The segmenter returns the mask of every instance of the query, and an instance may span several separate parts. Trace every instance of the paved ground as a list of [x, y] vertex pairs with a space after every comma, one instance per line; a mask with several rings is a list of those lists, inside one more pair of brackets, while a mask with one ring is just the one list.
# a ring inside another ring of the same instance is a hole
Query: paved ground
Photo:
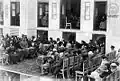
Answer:
[[[19, 75], [18, 75], [16, 80], [19, 81], [75, 81], [72, 79], [67, 79], [63, 80], [61, 79], [57, 79], [49, 78], [52, 76], [41, 76], [40, 70], [36, 63], [36, 59], [29, 59], [31, 60], [26, 60], [17, 64], [9, 65], [1, 65], [0, 63], [0, 81], [9, 81], [8, 78], [9, 77], [4, 76], [6, 79], [7, 80], [3, 80], [3, 76], [2, 72], [3, 74], [5, 70], [6, 71], [11, 73], [10, 75], [13, 74], [15, 73], [14, 72], [20, 74], [20, 78], [18, 77]], [[14, 73], [12, 73], [10, 72], [13, 72]]]
[[9, 70], [18, 72], [32, 75], [39, 76], [40, 76], [40, 72], [39, 68], [36, 63], [36, 60], [34, 59], [29, 59], [31, 60], [26, 60], [17, 64], [9, 65], [1, 65], [0, 63], [0, 68], [5, 70]]
[[[32, 76], [19, 74], [14, 73], [6, 71], [0, 70], [0, 81], [76, 81], [72, 79], [63, 79], [65, 80], [61, 79], [55, 79], [48, 77], [46, 77], [44, 76], [45, 77], [41, 76], [37, 77], [39, 76]], [[8, 78], [13, 77], [11, 80]], [[7, 72], [8, 75], [6, 75]]]

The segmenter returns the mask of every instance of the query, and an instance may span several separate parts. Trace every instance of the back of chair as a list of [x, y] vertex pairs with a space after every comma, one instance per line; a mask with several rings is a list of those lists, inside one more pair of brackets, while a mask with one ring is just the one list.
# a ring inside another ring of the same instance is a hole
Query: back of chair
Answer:
[[84, 66], [83, 67], [84, 71], [88, 70], [89, 66], [89, 60], [85, 60], [83, 63], [85, 64], [83, 64]]
[[107, 54], [107, 56], [109, 61], [111, 61], [115, 59], [116, 59], [116, 51], [114, 51]]
[[69, 59], [68, 58], [64, 58], [63, 61], [63, 69], [64, 69], [68, 68], [69, 64]]
[[74, 56], [70, 56], [72, 57], [69, 57], [69, 67], [73, 67], [74, 65]]
[[102, 57], [100, 56], [99, 55], [96, 59], [96, 63], [97, 61], [96, 66], [99, 66], [100, 65], [102, 61]]
[[78, 56], [74, 56], [74, 64], [75, 66], [78, 65]]
[[36, 60], [37, 65], [40, 66], [44, 63], [44, 56], [38, 56], [38, 58]]
[[82, 55], [79, 55], [78, 58], [78, 65], [80, 66], [83, 60]]

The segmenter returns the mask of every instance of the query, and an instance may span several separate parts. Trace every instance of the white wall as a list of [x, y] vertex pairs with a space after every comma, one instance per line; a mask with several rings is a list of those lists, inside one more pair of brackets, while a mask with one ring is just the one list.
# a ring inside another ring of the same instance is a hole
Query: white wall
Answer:
[[27, 3], [28, 0], [20, 0], [20, 22], [19, 35], [21, 36], [23, 34], [27, 35], [27, 21], [26, 23], [27, 15], [27, 9], [28, 3], [27, 5], [28, 1]]
[[[54, 30], [59, 29], [60, 25], [60, 0], [50, 0], [49, 3], [49, 29]], [[56, 18], [53, 18], [52, 15], [53, 11], [52, 13], [53, 6], [52, 8], [52, 3], [56, 3], [57, 5], [58, 6], [53, 9], [56, 9]]]
[[62, 32], [60, 31], [48, 31], [48, 39], [51, 37], [55, 40], [58, 38], [62, 39]]
[[37, 4], [37, 0], [28, 0], [27, 13], [27, 21], [26, 19], [27, 23], [27, 33], [28, 37], [35, 36], [36, 36], [37, 32], [36, 34], [37, 22], [37, 6], [38, 8]]
[[10, 0], [3, 0], [4, 2], [4, 27], [3, 34], [5, 35], [6, 34], [10, 34], [10, 28], [9, 30], [10, 22]]
[[83, 40], [87, 42], [88, 43], [92, 38], [92, 34], [90, 33], [86, 33], [82, 32], [80, 33], [76, 33], [76, 41], [81, 42], [81, 40]]
[[[120, 12], [118, 9], [119, 12], [115, 15], [118, 15], [118, 17], [108, 17], [108, 21], [107, 26], [108, 29], [106, 43], [107, 43], [106, 47], [106, 51], [109, 52], [110, 50], [110, 46], [113, 45], [117, 48], [116, 49], [120, 48]], [[108, 3], [108, 13], [110, 10], [110, 4], [113, 3], [115, 3], [120, 9], [120, 0], [109, 0]], [[109, 12], [108, 15], [110, 15]]]
[[[94, 0], [81, 0], [81, 18], [80, 22], [81, 26], [80, 24], [80, 30], [85, 32], [85, 31], [89, 32], [93, 31], [93, 22], [94, 8]], [[90, 2], [90, 20], [85, 20], [85, 2]]]

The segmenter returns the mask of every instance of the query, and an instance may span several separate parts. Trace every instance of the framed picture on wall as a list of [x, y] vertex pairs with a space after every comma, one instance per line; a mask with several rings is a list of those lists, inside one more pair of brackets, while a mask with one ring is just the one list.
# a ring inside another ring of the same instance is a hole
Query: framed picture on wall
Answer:
[[90, 2], [85, 2], [85, 17], [84, 15], [85, 20], [90, 20]]
[[56, 19], [57, 17], [57, 3], [52, 3], [52, 19]]

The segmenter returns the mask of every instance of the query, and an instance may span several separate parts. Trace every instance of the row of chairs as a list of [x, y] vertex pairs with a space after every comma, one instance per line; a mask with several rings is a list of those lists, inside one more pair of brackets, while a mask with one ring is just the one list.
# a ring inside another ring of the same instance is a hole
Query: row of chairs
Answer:
[[[81, 63], [82, 63], [82, 59], [81, 55], [76, 56], [66, 57], [63, 59], [63, 65], [60, 73], [58, 74], [60, 74], [64, 77], [62, 78], [65, 79], [65, 72], [67, 72], [67, 78], [70, 78], [70, 70], [76, 69], [76, 68], [80, 67]], [[57, 78], [57, 75], [56, 76]]]
[[78, 79], [83, 79], [84, 75], [88, 73], [90, 70], [90, 72], [93, 71], [98, 68], [101, 63], [102, 59], [101, 58], [102, 55], [98, 55], [100, 56], [97, 56], [91, 59], [85, 60], [83, 63], [83, 71], [82, 72], [80, 71], [75, 71], [75, 77], [76, 75], [75, 80], [78, 81]]

